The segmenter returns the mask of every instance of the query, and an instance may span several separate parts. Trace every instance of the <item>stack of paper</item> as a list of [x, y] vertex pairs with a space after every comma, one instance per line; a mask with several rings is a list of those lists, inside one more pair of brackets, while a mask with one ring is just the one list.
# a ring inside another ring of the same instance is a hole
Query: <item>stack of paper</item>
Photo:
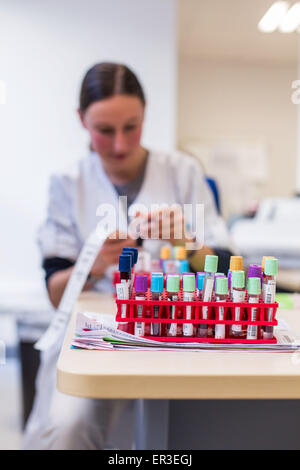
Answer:
[[76, 324], [76, 332], [71, 346], [74, 348], [98, 350], [118, 350], [122, 349], [133, 350], [186, 350], [190, 351], [217, 350], [245, 350], [274, 351], [287, 352], [300, 349], [300, 340], [295, 337], [287, 324], [283, 321], [279, 322], [278, 326], [275, 330], [275, 335], [277, 339], [277, 344], [241, 344], [237, 343], [233, 344], [217, 343], [184, 343], [164, 342], [154, 341], [149, 339], [141, 338], [117, 329], [117, 322], [109, 315], [89, 312], [77, 313]]

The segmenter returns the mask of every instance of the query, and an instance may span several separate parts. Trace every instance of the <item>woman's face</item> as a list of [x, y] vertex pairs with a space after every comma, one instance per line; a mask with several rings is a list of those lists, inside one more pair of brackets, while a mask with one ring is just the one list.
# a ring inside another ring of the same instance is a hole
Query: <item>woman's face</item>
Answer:
[[113, 170], [114, 168], [123, 169], [129, 169], [131, 164], [136, 161], [140, 148], [140, 142], [144, 117], [144, 107], [142, 102], [138, 97], [127, 95], [117, 95], [112, 97], [92, 103], [87, 109], [84, 114], [80, 113], [82, 123], [89, 133], [93, 150], [98, 153], [107, 167]]

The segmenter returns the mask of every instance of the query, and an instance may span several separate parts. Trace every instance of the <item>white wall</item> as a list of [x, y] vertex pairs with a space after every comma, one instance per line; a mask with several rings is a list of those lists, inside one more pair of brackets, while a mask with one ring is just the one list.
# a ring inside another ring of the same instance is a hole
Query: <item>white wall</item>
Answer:
[[[260, 190], [260, 196], [285, 196], [294, 194], [296, 190], [297, 117], [297, 106], [291, 102], [292, 92], [292, 83], [297, 77], [297, 65], [264, 64], [241, 62], [199, 60], [181, 57], [179, 62], [179, 70], [178, 139], [181, 146], [190, 141], [231, 141], [237, 140], [253, 143], [258, 142], [265, 146], [267, 158], [266, 166], [267, 170], [266, 180]], [[250, 167], [253, 162], [249, 161]]]
[[49, 175], [85, 154], [87, 147], [87, 137], [79, 124], [76, 114], [80, 82], [86, 70], [95, 63], [105, 60], [124, 62], [134, 69], [142, 81], [148, 99], [144, 143], [155, 148], [170, 149], [175, 145], [176, 73], [176, 0], [42, 0], [3, 0], [1, 4], [0, 25], [0, 56], [1, 60], [0, 77], [6, 84], [7, 91], [6, 104], [0, 105], [0, 126], [1, 130], [0, 147], [0, 201], [1, 212], [0, 282], [30, 282], [41, 278], [39, 254], [35, 242], [36, 229], [45, 216]]

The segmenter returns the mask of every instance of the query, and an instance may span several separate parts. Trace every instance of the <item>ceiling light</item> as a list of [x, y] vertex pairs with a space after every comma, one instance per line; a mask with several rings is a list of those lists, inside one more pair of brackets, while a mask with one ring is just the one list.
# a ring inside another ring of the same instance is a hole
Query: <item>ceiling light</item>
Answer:
[[265, 14], [258, 24], [258, 29], [263, 32], [268, 33], [275, 31], [281, 22], [287, 11], [289, 6], [289, 3], [285, 1], [278, 1], [273, 4]]

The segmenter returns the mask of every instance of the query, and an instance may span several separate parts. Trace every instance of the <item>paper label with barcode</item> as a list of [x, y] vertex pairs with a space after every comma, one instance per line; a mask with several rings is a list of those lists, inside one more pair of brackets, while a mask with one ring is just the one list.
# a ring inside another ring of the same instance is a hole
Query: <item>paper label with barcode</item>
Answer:
[[[257, 325], [248, 325], [247, 330], [247, 339], [257, 339]], [[257, 319], [258, 308], [254, 307], [251, 310], [251, 321], [256, 321]], [[248, 300], [249, 303], [257, 303], [258, 301], [259, 300], [255, 298], [250, 296]]]
[[[169, 325], [168, 332], [169, 336], [176, 336], [177, 334], [177, 324], [175, 323], [170, 323]], [[175, 319], [175, 305], [172, 305], [171, 308], [171, 318], [174, 319]], [[170, 298], [169, 300], [176, 301], [178, 300], [178, 296], [177, 295], [173, 295], [171, 300]]]
[[[144, 322], [136, 322], [134, 332], [136, 336], [144, 336], [145, 326]], [[138, 318], [142, 318], [143, 314], [143, 305], [137, 305], [137, 310]], [[135, 300], [145, 300], [145, 297], [143, 296], [137, 296], [136, 295]]]
[[[193, 334], [193, 324], [191, 323], [183, 323], [183, 336], [192, 336]], [[194, 299], [194, 292], [183, 292], [183, 300], [186, 301], [193, 301]], [[191, 306], [187, 306], [185, 307], [186, 311], [186, 319], [191, 320], [191, 314], [192, 308]]]
[[263, 301], [266, 303], [273, 303], [275, 302], [276, 286], [276, 281], [274, 280], [270, 280], [266, 283], [263, 283]]
[[[213, 288], [214, 284], [214, 278], [205, 278], [204, 282], [203, 295], [203, 301], [206, 302], [211, 301], [212, 297]], [[205, 307], [205, 305], [202, 309], [202, 313], [203, 319], [207, 319], [208, 311], [208, 307]]]
[[[245, 292], [244, 290], [238, 291], [240, 290], [233, 289], [232, 294], [232, 301], [235, 302], [240, 303], [245, 301]], [[240, 318], [241, 312], [241, 308], [239, 307], [235, 307], [234, 309], [234, 313], [235, 321], [239, 321], [242, 319]], [[239, 332], [241, 332], [242, 328], [242, 325], [237, 325], [233, 324], [232, 327], [232, 331]]]
[[[225, 337], [225, 324], [216, 324], [215, 327], [215, 338], [220, 339], [226, 338]], [[219, 320], [223, 320], [224, 318], [224, 313], [225, 309], [224, 307], [220, 307], [218, 308], [219, 316]]]

